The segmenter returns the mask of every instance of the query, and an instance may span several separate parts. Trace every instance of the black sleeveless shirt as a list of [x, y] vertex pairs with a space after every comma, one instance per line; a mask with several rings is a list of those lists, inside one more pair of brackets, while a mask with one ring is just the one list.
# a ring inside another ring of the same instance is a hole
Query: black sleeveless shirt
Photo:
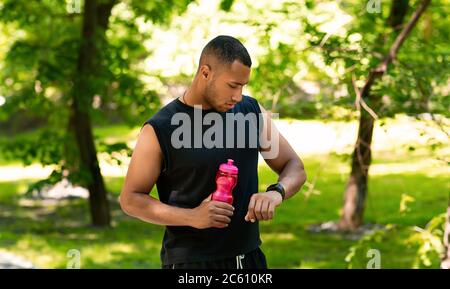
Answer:
[[[161, 252], [161, 260], [164, 265], [171, 264], [223, 259], [246, 253], [258, 248], [261, 244], [258, 222], [253, 223], [244, 221], [251, 195], [258, 192], [258, 159], [260, 126], [262, 122], [259, 117], [261, 111], [256, 100], [248, 96], [243, 95], [242, 101], [238, 103], [231, 109], [224, 113], [220, 113], [212, 109], [204, 110], [186, 105], [177, 98], [165, 106], [146, 122], [154, 127], [163, 155], [163, 164], [161, 172], [156, 184], [160, 201], [169, 205], [184, 208], [195, 208], [209, 195], [216, 190], [215, 176], [221, 163], [225, 163], [228, 159], [232, 159], [239, 170], [237, 183], [233, 191], [233, 198], [234, 214], [228, 227], [222, 229], [216, 228], [201, 229], [185, 226], [166, 226]], [[223, 132], [222, 137], [216, 134], [212, 137], [210, 128], [216, 125], [216, 121], [208, 120], [208, 115], [221, 119]], [[185, 124], [183, 120], [190, 119], [190, 133], [180, 136], [181, 126]], [[248, 121], [244, 121], [244, 126], [240, 126], [236, 123], [226, 119], [231, 116], [238, 117], [247, 117]], [[206, 137], [215, 141], [216, 145], [212, 147], [204, 141]], [[234, 134], [229, 133], [233, 127]], [[180, 146], [180, 139], [184, 145]], [[246, 140], [243, 147], [242, 140]]]

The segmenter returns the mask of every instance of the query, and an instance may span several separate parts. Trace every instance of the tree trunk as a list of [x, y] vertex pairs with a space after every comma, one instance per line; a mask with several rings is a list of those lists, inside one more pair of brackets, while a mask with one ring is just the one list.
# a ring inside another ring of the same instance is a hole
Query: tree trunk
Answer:
[[[374, 125], [374, 118], [369, 109], [361, 109], [360, 113], [358, 135], [354, 151], [352, 155], [352, 164], [350, 176], [347, 184], [344, 196], [344, 203], [341, 218], [338, 224], [339, 230], [353, 230], [359, 227], [363, 222], [365, 203], [368, 190], [368, 174], [371, 161], [371, 147]], [[429, 4], [431, 0], [423, 0], [407, 24], [396, 38], [384, 60], [375, 68], [370, 71], [364, 86], [360, 92], [355, 88], [357, 95], [358, 103], [364, 104], [364, 100], [370, 100], [372, 105], [376, 105], [377, 99], [370, 93], [372, 85], [383, 76], [386, 71], [388, 66], [395, 58], [400, 47], [414, 26], [421, 15]], [[399, 17], [404, 17], [407, 7], [402, 7], [398, 4], [408, 5], [408, 1], [399, 1], [393, 0], [391, 12], [397, 14], [390, 16], [388, 22], [395, 26], [393, 30], [397, 30], [399, 23], [403, 22]]]
[[449, 197], [449, 202], [447, 210], [446, 220], [444, 234], [443, 238], [443, 242], [445, 250], [444, 251], [444, 255], [442, 259], [441, 266], [442, 269], [450, 269], [450, 199]]
[[359, 121], [359, 125], [357, 141], [352, 157], [351, 173], [347, 185], [345, 192], [343, 212], [339, 224], [339, 228], [342, 230], [353, 230], [360, 226], [363, 222], [363, 217], [367, 192], [368, 176], [368, 172], [371, 161], [371, 149], [370, 147], [372, 139], [374, 124], [374, 118], [365, 111], [361, 109], [361, 115]]
[[80, 170], [85, 177], [85, 181], [89, 192], [90, 211], [93, 226], [109, 226], [110, 222], [110, 214], [106, 188], [100, 170], [92, 130], [90, 114], [92, 99], [95, 92], [95, 74], [98, 70], [100, 64], [97, 46], [104, 40], [104, 32], [107, 27], [108, 21], [114, 2], [99, 5], [96, 0], [86, 0], [85, 5], [83, 19], [82, 36], [72, 94], [72, 100], [69, 124], [74, 133], [78, 149], [81, 162]]

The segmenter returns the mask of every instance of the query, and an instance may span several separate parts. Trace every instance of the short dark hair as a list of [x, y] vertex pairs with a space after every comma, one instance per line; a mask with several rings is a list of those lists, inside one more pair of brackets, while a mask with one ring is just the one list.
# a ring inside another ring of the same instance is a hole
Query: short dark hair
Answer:
[[251, 67], [252, 63], [250, 56], [247, 50], [241, 42], [237, 39], [233, 37], [225, 35], [220, 35], [209, 41], [207, 45], [203, 49], [201, 54], [200, 63], [204, 57], [208, 55], [211, 55], [217, 58], [220, 62], [228, 64], [232, 64], [236, 60], [237, 60], [246, 66]]

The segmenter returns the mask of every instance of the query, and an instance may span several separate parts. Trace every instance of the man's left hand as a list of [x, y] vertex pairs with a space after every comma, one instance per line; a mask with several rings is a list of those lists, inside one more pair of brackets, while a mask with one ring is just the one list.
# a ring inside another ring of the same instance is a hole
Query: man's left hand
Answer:
[[272, 220], [274, 216], [275, 208], [280, 205], [282, 201], [282, 197], [280, 193], [276, 191], [270, 191], [266, 192], [257, 193], [253, 194], [250, 200], [247, 214], [246, 215], [244, 220], [254, 222], [257, 220], [261, 221], [264, 220]]

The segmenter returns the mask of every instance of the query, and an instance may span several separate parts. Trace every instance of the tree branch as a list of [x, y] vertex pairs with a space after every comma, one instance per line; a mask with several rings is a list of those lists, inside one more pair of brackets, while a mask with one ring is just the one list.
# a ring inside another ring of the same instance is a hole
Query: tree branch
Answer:
[[423, 13], [431, 2], [431, 0], [423, 0], [415, 12], [414, 12], [409, 21], [400, 33], [396, 38], [390, 49], [383, 62], [381, 63], [375, 68], [371, 70], [364, 86], [361, 91], [361, 98], [367, 97], [369, 94], [371, 88], [375, 81], [376, 80], [382, 77], [387, 70], [388, 65], [395, 59], [399, 49], [409, 34], [416, 24], [418, 20]]
[[355, 105], [358, 111], [360, 111], [361, 107], [362, 106], [374, 119], [378, 119], [378, 117], [376, 113], [369, 107], [361, 96], [361, 93], [356, 83], [355, 75], [353, 73], [352, 78], [352, 85], [354, 89], [356, 97], [355, 101]]

